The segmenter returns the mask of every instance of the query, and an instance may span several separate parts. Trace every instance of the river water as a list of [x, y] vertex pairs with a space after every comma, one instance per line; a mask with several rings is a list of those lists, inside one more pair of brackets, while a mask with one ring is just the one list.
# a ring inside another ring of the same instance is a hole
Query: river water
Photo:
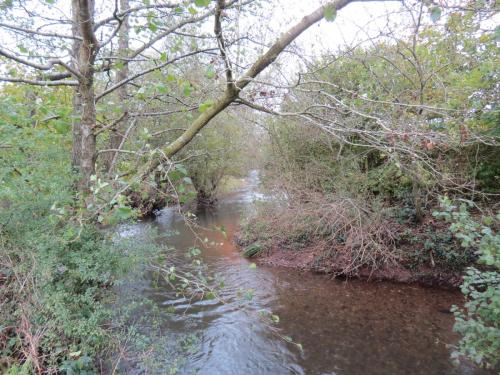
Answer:
[[[245, 187], [221, 199], [216, 208], [197, 212], [199, 224], [208, 230], [198, 229], [197, 235], [217, 244], [203, 247], [202, 257], [208, 268], [207, 272], [224, 279], [225, 284], [220, 293], [225, 303], [214, 300], [200, 300], [190, 303], [178, 296], [166, 285], [144, 285], [143, 292], [151, 298], [159, 308], [170, 312], [162, 317], [163, 334], [174, 336], [189, 332], [197, 337], [196, 350], [191, 351], [177, 367], [177, 373], [212, 375], [255, 374], [475, 374], [483, 372], [468, 365], [455, 366], [450, 359], [451, 346], [458, 340], [452, 331], [453, 317], [449, 312], [450, 305], [461, 303], [461, 293], [397, 284], [334, 280], [327, 276], [262, 266], [253, 267], [250, 261], [242, 257], [231, 240], [243, 214], [252, 208], [253, 201], [262, 197], [258, 192], [258, 173], [252, 171]], [[129, 234], [138, 234], [152, 227], [160, 233], [171, 233], [164, 241], [181, 253], [199, 242], [191, 229], [185, 223], [181, 215], [167, 208], [154, 221], [139, 223], [128, 229]], [[267, 309], [280, 317], [279, 327], [281, 335], [290, 337], [304, 349], [287, 341], [268, 328], [256, 312]], [[219, 231], [208, 229], [224, 226], [228, 237]], [[165, 368], [159, 373], [169, 373]]]

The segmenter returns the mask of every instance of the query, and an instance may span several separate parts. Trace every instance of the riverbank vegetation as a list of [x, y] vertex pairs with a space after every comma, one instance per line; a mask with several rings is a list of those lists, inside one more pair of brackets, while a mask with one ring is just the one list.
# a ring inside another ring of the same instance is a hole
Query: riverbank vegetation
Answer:
[[[442, 31], [437, 31], [433, 25], [419, 25], [422, 14], [415, 8], [412, 13], [415, 26], [411, 35], [338, 52], [321, 57], [304, 73], [278, 111], [269, 107], [260, 109], [275, 116], [267, 120], [268, 139], [264, 172], [267, 188], [276, 199], [262, 204], [256, 215], [248, 220], [239, 240], [246, 246], [246, 256], [262, 255], [265, 263], [317, 270], [338, 275], [421, 283], [432, 285], [457, 286], [465, 269], [479, 261], [482, 268], [468, 270], [462, 288], [468, 299], [466, 311], [456, 310], [457, 323], [455, 328], [465, 336], [457, 353], [466, 354], [479, 363], [498, 363], [498, 319], [498, 241], [499, 149], [497, 143], [500, 120], [497, 107], [498, 93], [497, 38], [495, 33], [479, 33], [481, 20], [472, 12], [456, 12], [449, 16]], [[459, 212], [450, 213], [451, 200], [461, 206]], [[442, 196], [448, 213], [441, 214], [440, 200]], [[443, 214], [449, 219], [448, 224], [438, 220]]]
[[[497, 58], [495, 34], [479, 35], [471, 13], [463, 17], [451, 16], [447, 22], [448, 33], [436, 32], [432, 26], [420, 27], [413, 35], [389, 45], [384, 42], [323, 58], [316, 63], [291, 92], [279, 118], [270, 120], [266, 172], [270, 187], [284, 194], [283, 204], [262, 216], [278, 223], [266, 226], [272, 230], [283, 229], [282, 233], [259, 233], [279, 246], [288, 241], [293, 246], [308, 245], [307, 241], [325, 240], [325, 250], [339, 245], [343, 250], [334, 252], [334, 256], [346, 257], [345, 268], [337, 270], [345, 274], [355, 273], [358, 268], [367, 265], [373, 268], [400, 262], [417, 269], [422, 264], [460, 270], [474, 259], [474, 252], [463, 252], [447, 230], [431, 217], [441, 195], [471, 200], [495, 212], [496, 195], [499, 191], [498, 169], [499, 151], [495, 143], [499, 119], [495, 105], [498, 77], [494, 66]], [[334, 64], [325, 65], [324, 60], [335, 60]]]
[[[240, 238], [250, 256], [293, 255], [298, 264], [339, 275], [372, 277], [460, 284], [468, 302], [455, 310], [458, 331], [463, 335], [456, 357], [465, 356], [484, 366], [498, 363], [499, 322], [498, 256], [499, 133], [498, 92], [498, 55], [499, 29], [495, 26], [496, 4], [468, 1], [446, 4], [427, 0], [397, 3], [401, 24], [388, 10], [384, 32], [354, 38], [354, 42], [331, 52], [305, 54], [297, 38], [322, 19], [334, 24], [345, 6], [357, 1], [325, 1], [299, 21], [275, 20], [273, 12], [279, 2], [222, 0], [164, 1], [10, 1], [0, 1], [0, 372], [10, 374], [49, 373], [111, 373], [117, 370], [124, 345], [135, 352], [152, 353], [153, 328], [146, 338], [130, 320], [130, 311], [119, 307], [117, 290], [135, 270], [143, 270], [160, 258], [168, 264], [167, 250], [153, 243], [121, 239], [111, 234], [115, 224], [147, 216], [168, 205], [190, 207], [189, 203], [214, 204], [218, 194], [232, 186], [251, 169], [261, 169], [271, 199], [258, 205], [256, 216], [249, 218]], [[269, 30], [255, 29], [254, 24], [269, 24]], [[149, 303], [138, 296], [133, 306]], [[168, 266], [165, 278], [175, 277]]]
[[[7, 143], [11, 152], [2, 154], [1, 174], [2, 178], [0, 222], [0, 314], [2, 318], [0, 325], [0, 372], [10, 374], [53, 373], [63, 370], [67, 373], [92, 373], [97, 359], [109, 350], [118, 350], [120, 341], [117, 336], [124, 327], [111, 328], [121, 318], [114, 303], [116, 296], [112, 291], [114, 283], [155, 253], [148, 251], [138, 251], [142, 248], [134, 244], [134, 252], [123, 242], [119, 244], [113, 241], [109, 234], [103, 232], [87, 221], [79, 202], [75, 200], [73, 187], [78, 177], [72, 173], [69, 156], [70, 139], [67, 135], [43, 126], [33, 127], [32, 123], [37, 120], [37, 116], [29, 116], [29, 108], [12, 91], [10, 96], [4, 96], [1, 103], [0, 116], [2, 120], [2, 141]], [[65, 95], [59, 91], [52, 100], [63, 108]], [[25, 91], [17, 91], [18, 95], [25, 95]]]

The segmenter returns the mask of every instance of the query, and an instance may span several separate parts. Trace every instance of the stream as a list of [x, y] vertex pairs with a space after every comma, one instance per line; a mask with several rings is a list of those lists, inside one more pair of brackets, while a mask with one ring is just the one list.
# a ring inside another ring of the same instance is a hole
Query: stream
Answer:
[[[206, 209], [197, 213], [199, 224], [206, 228], [225, 227], [227, 237], [217, 230], [201, 230], [197, 233], [217, 245], [203, 247], [201, 257], [208, 267], [207, 272], [223, 278], [225, 285], [219, 293], [225, 301], [203, 299], [192, 303], [176, 295], [168, 285], [159, 286], [146, 282], [142, 292], [152, 299], [160, 310], [169, 311], [162, 316], [163, 334], [175, 337], [189, 332], [197, 337], [196, 349], [185, 356], [184, 361], [177, 365], [176, 372], [182, 374], [224, 375], [229, 374], [468, 374], [486, 373], [467, 364], [454, 365], [450, 357], [451, 347], [458, 339], [452, 331], [453, 316], [449, 311], [450, 306], [462, 302], [461, 293], [409, 285], [337, 280], [327, 276], [264, 266], [254, 267], [251, 261], [242, 257], [232, 240], [241, 218], [255, 200], [263, 197], [258, 191], [259, 181], [258, 172], [252, 171], [244, 187], [220, 199], [216, 208]], [[140, 222], [124, 230], [124, 234], [138, 236], [147, 229], [155, 228], [159, 233], [172, 233], [164, 241], [182, 254], [195, 244], [195, 236], [180, 214], [171, 209], [165, 209], [155, 220]], [[287, 341], [269, 329], [256, 312], [267, 309], [278, 316], [281, 335], [290, 337], [304, 349]], [[242, 299], [246, 301], [242, 310]]]

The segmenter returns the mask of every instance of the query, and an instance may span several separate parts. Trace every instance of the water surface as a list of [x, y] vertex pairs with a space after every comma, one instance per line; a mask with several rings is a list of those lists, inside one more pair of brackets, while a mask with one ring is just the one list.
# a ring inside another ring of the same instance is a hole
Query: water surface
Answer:
[[[200, 240], [206, 239], [217, 244], [203, 247], [202, 257], [208, 268], [208, 273], [224, 279], [225, 285], [221, 292], [224, 303], [214, 300], [199, 300], [192, 303], [177, 295], [166, 285], [146, 286], [145, 291], [161, 309], [170, 312], [163, 317], [164, 334], [175, 336], [190, 332], [198, 338], [196, 349], [186, 356], [185, 361], [178, 367], [178, 373], [185, 374], [195, 373], [209, 375], [244, 374], [477, 374], [484, 372], [469, 365], [455, 366], [450, 359], [451, 346], [458, 340], [452, 332], [453, 317], [449, 312], [450, 306], [461, 302], [461, 293], [397, 284], [334, 280], [327, 276], [262, 266], [256, 268], [250, 267], [251, 262], [241, 256], [231, 240], [243, 214], [251, 208], [254, 200], [262, 197], [258, 192], [258, 174], [252, 172], [245, 187], [222, 199], [215, 209], [206, 209], [197, 213], [199, 224], [207, 229], [197, 229], [198, 239], [179, 214], [170, 209], [165, 209], [155, 221], [136, 224], [130, 231], [138, 235], [152, 225], [160, 233], [175, 233], [164, 240], [181, 254], [194, 245], [200, 246]], [[257, 312], [267, 309], [280, 317], [280, 332], [302, 345], [303, 350], [281, 338], [266, 326]], [[219, 231], [209, 229], [224, 227], [228, 238]]]

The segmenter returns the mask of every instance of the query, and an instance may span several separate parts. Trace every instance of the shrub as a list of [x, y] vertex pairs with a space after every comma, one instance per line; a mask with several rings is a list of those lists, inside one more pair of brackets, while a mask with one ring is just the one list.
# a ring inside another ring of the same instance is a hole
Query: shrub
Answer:
[[[397, 237], [396, 233], [397, 229], [386, 220], [380, 212], [357, 200], [303, 191], [302, 200], [291, 200], [292, 204], [286, 204], [278, 205], [272, 202], [260, 208], [255, 217], [246, 224], [243, 229], [243, 244], [249, 244], [253, 243], [258, 244], [260, 250], [266, 250], [274, 247], [294, 251], [300, 250], [308, 246], [321, 245], [322, 250], [335, 265], [330, 271], [345, 275], [355, 275], [361, 267], [366, 266], [375, 269], [388, 264], [395, 264], [399, 259], [399, 254], [395, 246]], [[256, 248], [248, 246], [246, 250], [253, 250]]]
[[74, 191], [74, 184], [78, 177], [72, 172], [69, 157], [69, 135], [43, 126], [33, 127], [25, 109], [20, 103], [4, 103], [0, 100], [0, 138], [10, 146], [0, 152], [0, 373], [54, 373], [59, 371], [74, 372], [92, 371], [97, 356], [110, 347], [114, 334], [107, 325], [117, 315], [112, 306], [114, 295], [112, 287], [139, 258], [126, 253], [122, 244], [113, 242], [105, 232], [95, 229], [94, 223], [86, 222], [84, 212]]
[[455, 359], [464, 356], [472, 360], [476, 363], [488, 367], [495, 367], [500, 361], [500, 236], [497, 231], [500, 220], [500, 212], [495, 216], [483, 216], [479, 221], [470, 216], [466, 202], [456, 206], [445, 196], [441, 201], [443, 212], [434, 212], [435, 216], [443, 218], [451, 223], [450, 229], [461, 242], [461, 247], [474, 249], [478, 256], [478, 266], [467, 268], [461, 287], [462, 292], [466, 298], [466, 302], [463, 308], [453, 306], [456, 322], [453, 329], [460, 333], [462, 337], [454, 354]]

